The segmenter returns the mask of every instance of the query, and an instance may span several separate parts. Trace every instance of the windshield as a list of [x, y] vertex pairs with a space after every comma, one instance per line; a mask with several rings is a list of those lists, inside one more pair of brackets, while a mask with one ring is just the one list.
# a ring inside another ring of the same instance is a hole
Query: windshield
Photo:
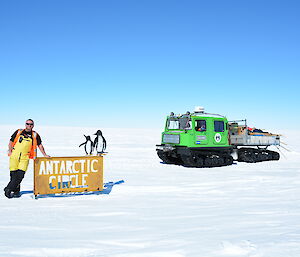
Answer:
[[191, 121], [189, 117], [180, 117], [182, 118], [175, 117], [171, 117], [168, 119], [167, 126], [168, 130], [185, 130], [190, 129], [192, 128]]

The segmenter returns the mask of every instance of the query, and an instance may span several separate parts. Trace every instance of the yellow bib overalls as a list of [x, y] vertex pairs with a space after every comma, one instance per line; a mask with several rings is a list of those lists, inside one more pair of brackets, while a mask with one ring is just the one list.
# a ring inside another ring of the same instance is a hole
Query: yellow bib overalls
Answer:
[[18, 140], [14, 146], [13, 149], [12, 153], [10, 157], [10, 161], [9, 165], [10, 167], [10, 171], [21, 170], [26, 171], [28, 167], [29, 161], [29, 156], [32, 146], [33, 142], [32, 138], [28, 137], [23, 136], [25, 135], [20, 135]]

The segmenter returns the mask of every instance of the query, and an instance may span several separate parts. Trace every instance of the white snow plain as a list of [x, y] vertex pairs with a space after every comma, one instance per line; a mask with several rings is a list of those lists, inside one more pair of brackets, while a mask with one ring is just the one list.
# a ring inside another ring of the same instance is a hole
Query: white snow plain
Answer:
[[[32, 193], [24, 194], [21, 198], [7, 199], [2, 192], [0, 199], [1, 207], [0, 218], [0, 256], [10, 257], [29, 256], [61, 257], [68, 256], [150, 257], [259, 257], [300, 257], [300, 131], [280, 131], [286, 136], [281, 139], [292, 152], [282, 150], [281, 160], [254, 164], [240, 163], [228, 167], [212, 168], [187, 168], [179, 166], [162, 164], [155, 151], [155, 145], [160, 143], [161, 131], [148, 129], [101, 129], [108, 142], [107, 152], [104, 162], [104, 182], [125, 180], [123, 184], [115, 185], [110, 193], [105, 195], [89, 195], [60, 198], [44, 198], [35, 200]], [[77, 156], [84, 155], [83, 149], [77, 146], [85, 140], [83, 135], [93, 135], [99, 128], [64, 128], [36, 127], [40, 134], [47, 153], [53, 156]], [[17, 127], [11, 126], [0, 126], [0, 167], [2, 171], [0, 178], [1, 189], [5, 187], [9, 179], [7, 148], [8, 140]], [[32, 162], [22, 183], [22, 191], [33, 190], [33, 167]]]

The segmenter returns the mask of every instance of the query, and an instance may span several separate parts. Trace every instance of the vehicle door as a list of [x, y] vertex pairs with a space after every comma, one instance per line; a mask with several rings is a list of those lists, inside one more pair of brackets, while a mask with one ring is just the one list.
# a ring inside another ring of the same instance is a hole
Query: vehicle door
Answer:
[[227, 141], [227, 134], [225, 126], [225, 124], [224, 120], [220, 119], [216, 119], [214, 120], [213, 121], [213, 144], [218, 145], [226, 145]]
[[195, 145], [201, 146], [202, 145], [206, 145], [208, 144], [207, 127], [207, 120], [202, 118], [200, 119], [195, 120], [194, 128], [195, 130]]

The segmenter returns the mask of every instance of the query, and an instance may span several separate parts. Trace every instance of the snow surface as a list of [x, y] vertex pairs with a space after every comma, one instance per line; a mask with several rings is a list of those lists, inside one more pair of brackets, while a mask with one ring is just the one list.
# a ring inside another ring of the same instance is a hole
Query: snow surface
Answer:
[[[160, 143], [160, 130], [134, 129], [101, 129], [108, 142], [108, 154], [105, 158], [105, 182], [124, 180], [125, 183], [114, 186], [110, 194], [100, 195], [77, 196], [64, 198], [44, 198], [35, 200], [32, 194], [25, 194], [19, 199], [7, 199], [2, 192], [0, 199], [1, 206], [0, 237], [0, 256], [47, 256], [51, 257], [70, 256], [148, 257], [228, 257], [232, 256], [247, 257], [292, 257], [300, 256], [300, 136], [298, 131], [283, 131], [285, 145], [291, 152], [283, 150], [281, 161], [252, 164], [240, 163], [227, 167], [201, 169], [162, 164], [155, 153], [155, 144]], [[36, 129], [41, 135], [47, 153], [53, 156], [76, 156], [84, 154], [83, 149], [77, 146], [85, 140], [83, 134], [92, 135], [99, 128], [57, 128], [41, 127]], [[12, 126], [0, 126], [2, 132], [0, 136], [0, 167], [2, 171], [0, 178], [0, 184], [3, 189], [9, 181], [7, 149], [8, 140], [16, 128]], [[33, 190], [32, 162], [22, 184], [22, 190]]]

